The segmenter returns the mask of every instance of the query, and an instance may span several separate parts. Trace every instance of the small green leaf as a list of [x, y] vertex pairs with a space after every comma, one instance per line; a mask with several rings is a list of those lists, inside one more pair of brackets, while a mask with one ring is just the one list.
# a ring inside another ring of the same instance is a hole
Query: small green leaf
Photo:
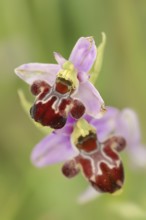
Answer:
[[97, 50], [97, 57], [92, 68], [90, 72], [91, 76], [90, 79], [91, 83], [95, 84], [97, 79], [99, 75], [99, 73], [101, 69], [103, 60], [104, 50], [106, 42], [106, 36], [104, 32], [102, 32], [102, 41], [98, 47]]
[[18, 90], [18, 95], [20, 99], [21, 104], [23, 109], [26, 113], [32, 122], [39, 130], [45, 134], [48, 134], [52, 132], [52, 129], [49, 127], [44, 127], [40, 125], [40, 124], [36, 122], [32, 119], [31, 118], [29, 114], [31, 106], [33, 105], [28, 101], [27, 100], [22, 90]]

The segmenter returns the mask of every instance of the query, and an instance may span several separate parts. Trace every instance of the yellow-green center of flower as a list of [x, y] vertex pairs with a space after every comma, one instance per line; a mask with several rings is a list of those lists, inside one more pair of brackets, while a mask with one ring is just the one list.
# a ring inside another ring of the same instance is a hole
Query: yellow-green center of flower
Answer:
[[78, 87], [79, 83], [77, 76], [77, 71], [74, 66], [70, 61], [68, 61], [64, 63], [62, 69], [63, 70], [60, 70], [57, 76], [57, 78], [63, 79], [70, 82], [73, 90], [74, 90]]
[[88, 123], [85, 119], [81, 118], [82, 119], [79, 119], [75, 125], [71, 138], [72, 138], [72, 144], [73, 142], [76, 146], [78, 142], [78, 141], [80, 137], [84, 137], [83, 138], [87, 136], [91, 133], [96, 134], [96, 129]]

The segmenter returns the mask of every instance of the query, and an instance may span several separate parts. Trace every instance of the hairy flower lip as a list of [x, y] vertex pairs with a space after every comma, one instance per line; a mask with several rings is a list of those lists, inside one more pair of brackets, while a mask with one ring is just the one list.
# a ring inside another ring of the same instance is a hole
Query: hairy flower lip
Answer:
[[79, 154], [72, 159], [65, 162], [62, 168], [62, 172], [67, 178], [71, 178], [77, 175], [81, 170], [85, 177], [88, 182], [98, 191], [103, 192], [113, 193], [121, 188], [123, 184], [124, 180], [124, 170], [121, 159], [118, 154], [121, 151], [125, 148], [126, 142], [124, 138], [116, 136], [110, 137], [104, 142], [102, 143], [99, 142], [95, 128], [90, 125], [86, 120], [80, 119], [74, 126], [72, 134], [71, 133], [72, 138], [72, 142], [75, 147], [79, 150]]

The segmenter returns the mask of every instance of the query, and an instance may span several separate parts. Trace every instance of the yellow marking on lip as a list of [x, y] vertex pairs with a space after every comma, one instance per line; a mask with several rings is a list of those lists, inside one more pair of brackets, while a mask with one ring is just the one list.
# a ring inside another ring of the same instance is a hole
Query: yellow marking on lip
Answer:
[[79, 83], [77, 76], [77, 71], [74, 66], [70, 61], [68, 61], [63, 64], [63, 69], [59, 71], [57, 77], [60, 78], [61, 78], [67, 81], [70, 81], [72, 85], [72, 89], [76, 89], [78, 87]]
[[72, 140], [75, 145], [78, 143], [78, 139], [80, 136], [85, 137], [91, 132], [94, 133], [96, 133], [96, 129], [88, 123], [85, 119], [82, 118], [78, 120], [75, 125], [74, 128], [73, 132], [71, 136]]

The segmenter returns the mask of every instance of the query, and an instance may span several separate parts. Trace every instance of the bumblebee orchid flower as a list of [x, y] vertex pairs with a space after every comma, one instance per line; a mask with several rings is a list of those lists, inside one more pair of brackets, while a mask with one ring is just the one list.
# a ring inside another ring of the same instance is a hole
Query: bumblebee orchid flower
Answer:
[[72, 139], [75, 146], [79, 151], [78, 155], [72, 159], [66, 162], [65, 163], [62, 168], [62, 172], [66, 177], [71, 178], [78, 174], [79, 171], [81, 170], [84, 176], [94, 189], [101, 193], [105, 192], [112, 193], [116, 191], [122, 187], [124, 180], [124, 171], [122, 163], [119, 157], [118, 153], [125, 148], [126, 144], [125, 139], [121, 137], [117, 136], [112, 136], [114, 137], [109, 138], [103, 143], [99, 142], [97, 134], [96, 129], [92, 126], [84, 119], [80, 119], [76, 124], [73, 131], [72, 135]]
[[126, 147], [128, 156], [134, 160], [136, 165], [145, 165], [144, 156], [146, 159], [146, 150], [141, 143], [141, 140], [138, 119], [136, 113], [130, 109], [125, 109], [121, 111], [115, 108], [107, 107], [107, 111], [101, 119], [96, 119], [88, 115], [83, 115], [85, 116], [77, 121], [69, 116], [65, 126], [61, 129], [53, 131], [50, 135], [45, 137], [40, 143], [38, 143], [32, 152], [31, 159], [33, 164], [38, 167], [41, 167], [61, 162], [64, 162], [62, 169], [64, 175], [69, 178], [76, 176], [81, 170], [84, 176], [91, 186], [79, 198], [79, 202], [85, 202], [104, 192], [113, 193], [122, 187], [124, 182], [124, 171], [122, 162], [118, 154]]
[[113, 193], [120, 189], [123, 185], [124, 181], [124, 170], [122, 162], [119, 156], [119, 152], [123, 150], [126, 146], [126, 142], [124, 138], [120, 136], [113, 136], [109, 138], [105, 141], [101, 143], [98, 139], [96, 128], [91, 125], [84, 119], [79, 119], [76, 123], [74, 119], [68, 118], [67, 124], [62, 129], [55, 131], [40, 142], [34, 149], [31, 156], [31, 159], [34, 165], [38, 167], [41, 167], [55, 163], [61, 162], [65, 162], [62, 168], [62, 172], [67, 178], [71, 178], [77, 175], [81, 171], [88, 182], [95, 191], [92, 196], [96, 195], [100, 193]]
[[77, 42], [74, 47], [70, 55], [68, 61], [58, 53], [54, 53], [55, 58], [58, 64], [54, 64], [32, 63], [24, 64], [20, 66], [15, 69], [15, 73], [23, 80], [30, 85], [30, 89], [33, 95], [36, 96], [34, 103], [30, 110], [31, 117], [37, 122], [38, 122], [44, 126], [48, 126], [55, 129], [59, 129], [63, 127], [66, 123], [69, 113], [73, 118], [77, 119], [81, 118], [85, 113], [98, 118], [99, 113], [104, 109], [104, 101], [99, 93], [89, 80], [89, 72], [97, 58], [97, 49], [93, 37], [81, 37]]

